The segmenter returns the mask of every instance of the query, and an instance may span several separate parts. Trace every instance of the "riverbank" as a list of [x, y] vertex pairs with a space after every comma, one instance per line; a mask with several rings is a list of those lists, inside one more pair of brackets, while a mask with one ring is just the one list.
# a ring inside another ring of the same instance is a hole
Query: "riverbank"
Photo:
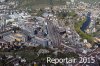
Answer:
[[76, 31], [80, 36], [82, 38], [82, 42], [84, 39], [87, 39], [90, 44], [91, 42], [92, 46], [94, 43], [93, 39], [94, 40], [92, 36], [92, 35], [84, 33], [80, 28], [85, 21], [85, 20], [86, 19], [82, 20], [76, 23], [75, 24], [74, 26]]

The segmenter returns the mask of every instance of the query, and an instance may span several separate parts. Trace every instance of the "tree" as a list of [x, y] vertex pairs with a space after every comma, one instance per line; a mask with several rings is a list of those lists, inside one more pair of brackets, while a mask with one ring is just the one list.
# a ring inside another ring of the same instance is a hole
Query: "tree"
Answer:
[[27, 36], [27, 40], [30, 41], [31, 41], [32, 38], [29, 36]]
[[43, 16], [41, 15], [45, 12], [41, 9], [37, 12], [37, 16]]
[[17, 27], [13, 27], [14, 32], [15, 34], [17, 30], [21, 30], [21, 28]]

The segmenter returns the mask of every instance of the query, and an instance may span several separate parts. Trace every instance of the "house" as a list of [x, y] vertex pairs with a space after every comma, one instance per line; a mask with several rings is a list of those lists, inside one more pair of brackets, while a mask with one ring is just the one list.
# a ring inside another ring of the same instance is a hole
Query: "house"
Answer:
[[42, 54], [40, 53], [44, 54], [49, 53], [49, 51], [45, 49], [40, 49], [38, 52], [38, 54]]
[[33, 43], [39, 44], [43, 46], [44, 47], [48, 47], [48, 43], [49, 43], [48, 39], [44, 38], [35, 37]]
[[14, 20], [10, 18], [9, 15], [2, 14], [1, 16], [0, 14], [1, 19], [3, 23], [3, 24], [7, 24], [9, 22]]

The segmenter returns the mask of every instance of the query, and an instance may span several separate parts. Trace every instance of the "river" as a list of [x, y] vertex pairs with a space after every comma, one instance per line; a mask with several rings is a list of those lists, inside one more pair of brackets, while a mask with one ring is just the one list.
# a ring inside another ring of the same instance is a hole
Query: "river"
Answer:
[[91, 16], [90, 18], [91, 14], [89, 11], [86, 17], [86, 21], [85, 21], [80, 29], [84, 32], [85, 32], [85, 31], [88, 27], [91, 21]]

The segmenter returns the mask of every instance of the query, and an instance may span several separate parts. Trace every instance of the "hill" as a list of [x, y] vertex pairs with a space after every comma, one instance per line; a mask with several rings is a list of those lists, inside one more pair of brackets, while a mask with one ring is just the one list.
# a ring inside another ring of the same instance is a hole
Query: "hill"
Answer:
[[[66, 1], [71, 1], [69, 0], [14, 0], [17, 1], [19, 3], [19, 7], [25, 8], [23, 7], [34, 8], [43, 7], [53, 5], [61, 5], [66, 3]], [[99, 2], [99, 0], [74, 0], [77, 1], [81, 1], [93, 3], [94, 2]]]
[[18, 0], [20, 1], [17, 0], [19, 4], [19, 7], [23, 7], [34, 8], [43, 7], [53, 5], [58, 5], [65, 4], [65, 0]]

